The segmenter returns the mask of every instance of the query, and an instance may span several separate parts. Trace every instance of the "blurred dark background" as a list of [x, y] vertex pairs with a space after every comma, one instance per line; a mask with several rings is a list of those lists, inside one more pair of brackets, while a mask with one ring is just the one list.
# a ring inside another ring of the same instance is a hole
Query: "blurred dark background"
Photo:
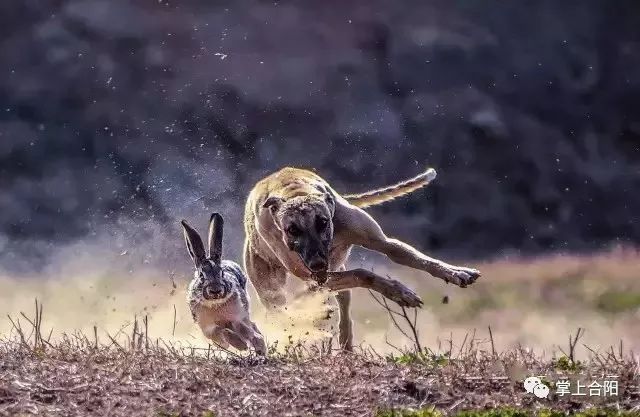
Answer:
[[13, 269], [25, 253], [47, 256], [53, 248], [107, 232], [131, 242], [170, 236], [168, 248], [181, 245], [176, 220], [186, 216], [202, 227], [209, 210], [221, 210], [230, 220], [234, 236], [233, 255], [239, 255], [242, 207], [253, 181], [285, 165], [312, 167], [342, 192], [360, 192], [412, 176], [433, 165], [440, 173], [429, 189], [372, 210], [387, 230], [433, 253], [466, 258], [492, 257], [507, 253], [533, 254], [554, 251], [591, 251], [618, 243], [640, 243], [640, 5], [635, 1], [547, 1], [525, 2], [453, 1], [358, 1], [334, 2], [163, 0], [24, 0], [0, 2], [0, 265]]

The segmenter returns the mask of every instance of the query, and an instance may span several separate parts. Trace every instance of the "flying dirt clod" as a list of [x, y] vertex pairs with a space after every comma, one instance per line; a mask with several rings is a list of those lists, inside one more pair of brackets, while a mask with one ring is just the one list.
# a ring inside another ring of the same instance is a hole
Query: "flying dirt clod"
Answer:
[[188, 288], [187, 297], [193, 318], [206, 336], [219, 346], [226, 348], [230, 345], [239, 350], [247, 350], [249, 346], [253, 347], [258, 355], [266, 354], [266, 345], [263, 336], [255, 324], [249, 318], [249, 298], [246, 285], [247, 279], [241, 267], [236, 263], [222, 258], [223, 218], [219, 213], [213, 213], [210, 220], [208, 240], [209, 252], [207, 257], [202, 240], [197, 232], [183, 220], [182, 224], [187, 248], [195, 266], [195, 275]]

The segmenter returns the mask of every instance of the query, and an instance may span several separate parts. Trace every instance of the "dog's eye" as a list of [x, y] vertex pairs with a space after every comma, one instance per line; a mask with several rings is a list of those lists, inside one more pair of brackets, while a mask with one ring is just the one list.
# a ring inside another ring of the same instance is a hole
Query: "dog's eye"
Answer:
[[316, 226], [318, 231], [323, 231], [327, 228], [328, 224], [328, 220], [326, 218], [320, 217], [316, 219]]
[[301, 229], [297, 227], [298, 226], [291, 224], [293, 225], [288, 226], [286, 230], [286, 231], [290, 236], [295, 237], [300, 236], [302, 233]]

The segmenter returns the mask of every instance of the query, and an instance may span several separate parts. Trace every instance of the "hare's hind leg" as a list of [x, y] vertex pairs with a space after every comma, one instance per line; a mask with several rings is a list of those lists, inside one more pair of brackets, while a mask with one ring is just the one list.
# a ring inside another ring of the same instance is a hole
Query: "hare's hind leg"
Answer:
[[244, 339], [248, 341], [253, 347], [258, 355], [266, 355], [266, 344], [263, 336], [254, 323], [248, 318], [247, 318], [242, 321], [240, 321], [233, 323], [233, 329]]
[[247, 349], [247, 345], [243, 338], [232, 329], [217, 325], [212, 325], [203, 330], [204, 334], [216, 344], [223, 349], [227, 349], [230, 345], [237, 349], [242, 351]]
[[248, 346], [246, 340], [240, 335], [232, 329], [226, 328], [224, 331], [224, 336], [227, 341], [235, 348], [241, 351], [247, 350]]
[[248, 319], [247, 320], [248, 323], [253, 330], [254, 334], [252, 341], [254, 347], [258, 353], [262, 352], [262, 354], [266, 354], [267, 349], [266, 344], [264, 337], [258, 328], [255, 323]]
[[205, 336], [209, 339], [216, 345], [223, 349], [228, 349], [229, 345], [228, 341], [224, 337], [223, 333], [224, 328], [217, 325], [211, 325], [201, 329]]

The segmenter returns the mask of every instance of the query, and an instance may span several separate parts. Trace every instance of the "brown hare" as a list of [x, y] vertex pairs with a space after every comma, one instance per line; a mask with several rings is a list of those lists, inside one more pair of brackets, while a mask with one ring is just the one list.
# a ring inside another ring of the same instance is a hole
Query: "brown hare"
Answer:
[[222, 258], [223, 218], [219, 213], [213, 213], [209, 225], [208, 244], [209, 250], [207, 255], [200, 235], [183, 220], [184, 236], [189, 253], [195, 265], [195, 275], [188, 288], [187, 299], [194, 319], [206, 336], [222, 348], [226, 348], [230, 345], [239, 350], [247, 350], [251, 345], [258, 355], [264, 355], [266, 351], [265, 341], [257, 327], [249, 318], [249, 299], [247, 291], [247, 278], [241, 267], [236, 263]]

